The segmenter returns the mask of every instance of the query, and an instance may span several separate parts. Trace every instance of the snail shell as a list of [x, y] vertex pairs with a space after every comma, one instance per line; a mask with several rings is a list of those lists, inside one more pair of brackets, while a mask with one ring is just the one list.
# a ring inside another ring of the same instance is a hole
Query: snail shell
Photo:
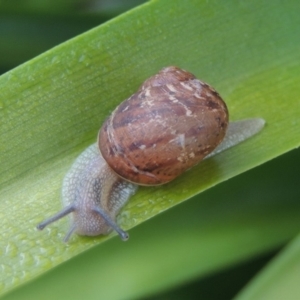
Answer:
[[71, 213], [71, 227], [63, 241], [67, 241], [73, 232], [83, 235], [92, 235], [107, 234], [114, 228], [123, 240], [128, 239], [128, 234], [119, 227], [115, 220], [120, 210], [136, 190], [139, 185], [159, 185], [169, 182], [205, 158], [222, 151], [248, 138], [261, 130], [265, 122], [261, 119], [250, 119], [228, 124], [228, 111], [226, 105], [217, 92], [207, 84], [195, 78], [193, 74], [173, 66], [162, 69], [158, 74], [147, 79], [136, 93], [119, 105], [105, 122], [99, 132], [97, 144], [91, 145], [78, 157], [65, 177], [62, 190], [64, 207], [60, 212], [40, 223], [37, 228], [41, 230], [51, 223]]
[[105, 122], [99, 133], [98, 142], [101, 153], [108, 164], [118, 175], [125, 179], [140, 185], [157, 185], [169, 182], [196, 164], [220, 144], [225, 135], [228, 124], [228, 111], [226, 105], [217, 92], [207, 84], [195, 78], [193, 74], [175, 67], [168, 67], [163, 69], [157, 74], [145, 81], [136, 93], [119, 105]]

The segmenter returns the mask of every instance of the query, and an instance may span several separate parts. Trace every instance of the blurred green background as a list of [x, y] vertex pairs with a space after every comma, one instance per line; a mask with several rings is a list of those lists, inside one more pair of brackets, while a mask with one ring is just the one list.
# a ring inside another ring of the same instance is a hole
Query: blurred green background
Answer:
[[19, 1], [1, 0], [0, 5], [0, 72], [5, 72], [61, 43], [98, 25], [146, 1], [140, 0], [128, 0], [124, 1], [120, 0], [87, 0], [61, 0], [50, 1], [44, 0], [31, 0]]
[[[107, 0], [103, 1], [67, 0], [56, 1], [38, 0], [17, 1], [3, 0], [0, 3], [0, 72], [4, 73], [51, 48], [112, 18], [146, 1], [136, 0]], [[230, 219], [235, 213], [245, 217], [249, 214], [257, 214], [258, 218], [276, 209], [300, 211], [299, 167], [300, 153], [299, 149], [290, 152], [246, 173], [203, 193], [165, 213], [164, 213], [133, 229], [131, 235], [136, 239], [144, 237], [154, 227], [159, 229], [160, 224], [179, 218], [182, 210], [186, 210], [191, 215], [190, 222], [197, 222], [197, 217], [192, 215], [199, 205], [199, 198], [201, 198], [201, 206], [214, 201], [215, 213], [220, 213]], [[197, 274], [190, 279], [183, 278], [181, 283], [171, 289], [163, 290], [152, 296], [145, 295], [142, 299], [231, 299], [286, 245], [279, 245], [247, 260], [241, 260], [241, 263], [224, 266], [221, 270], [211, 271], [197, 279]], [[78, 267], [82, 263], [79, 256], [41, 277], [32, 284], [22, 287], [6, 297], [10, 299], [32, 293], [32, 289], [42, 291], [44, 283], [53, 280], [59, 281], [59, 276], [70, 276]], [[110, 251], [118, 241], [114, 239], [107, 242], [100, 251]], [[99, 248], [89, 250], [91, 256], [99, 259]], [[225, 197], [231, 199], [239, 199], [239, 201], [233, 200], [225, 204], [219, 200]], [[276, 214], [274, 214], [274, 222], [276, 222]]]

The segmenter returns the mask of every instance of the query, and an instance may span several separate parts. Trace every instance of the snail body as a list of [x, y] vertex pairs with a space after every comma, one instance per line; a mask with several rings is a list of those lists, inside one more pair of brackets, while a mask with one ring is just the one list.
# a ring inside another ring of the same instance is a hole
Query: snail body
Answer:
[[195, 78], [193, 74], [175, 67], [167, 67], [144, 82], [137, 92], [118, 106], [104, 123], [99, 132], [97, 143], [87, 148], [77, 159], [63, 180], [62, 196], [65, 208], [52, 217], [39, 224], [37, 229], [42, 229], [49, 224], [63, 217], [68, 214], [72, 213], [71, 227], [65, 238], [66, 242], [73, 232], [83, 235], [91, 235], [108, 234], [112, 229], [116, 230], [123, 240], [128, 239], [128, 234], [117, 225], [115, 219], [117, 214], [135, 191], [139, 185], [160, 185], [169, 182], [205, 158], [234, 145], [258, 132], [264, 125], [263, 119], [251, 119], [228, 124], [228, 111], [225, 103], [216, 91], [207, 84]]
[[66, 242], [74, 230], [79, 234], [93, 236], [101, 234], [108, 234], [113, 227], [120, 235], [123, 240], [127, 239], [128, 235], [112, 222], [120, 210], [137, 188], [137, 186], [127, 181], [123, 180], [112, 171], [103, 158], [98, 149], [96, 143], [89, 147], [77, 158], [69, 171], [64, 178], [63, 182], [62, 195], [64, 211], [71, 212], [71, 227], [65, 238]]

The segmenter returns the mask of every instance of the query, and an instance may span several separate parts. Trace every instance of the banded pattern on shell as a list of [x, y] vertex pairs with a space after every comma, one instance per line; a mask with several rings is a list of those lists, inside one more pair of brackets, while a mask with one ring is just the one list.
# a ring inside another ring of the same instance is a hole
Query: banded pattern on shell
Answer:
[[118, 175], [129, 181], [142, 185], [157, 185], [169, 182], [199, 162], [220, 144], [225, 135], [228, 124], [228, 111], [226, 105], [217, 92], [207, 84], [195, 78], [193, 74], [172, 66], [163, 69], [157, 74], [146, 80], [136, 93], [119, 105], [105, 122], [99, 132], [98, 143], [101, 153], [108, 164]]

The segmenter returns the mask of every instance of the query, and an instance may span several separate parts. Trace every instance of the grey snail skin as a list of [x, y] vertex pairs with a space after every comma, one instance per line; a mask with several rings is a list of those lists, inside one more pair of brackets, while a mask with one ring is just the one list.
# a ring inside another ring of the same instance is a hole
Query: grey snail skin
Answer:
[[129, 236], [116, 222], [116, 217], [121, 209], [136, 191], [139, 185], [153, 186], [168, 183], [201, 161], [237, 144], [247, 139], [257, 133], [264, 127], [265, 121], [260, 118], [248, 119], [229, 123], [228, 110], [226, 105], [220, 96], [212, 87], [196, 78], [193, 74], [174, 66], [170, 66], [162, 69], [159, 73], [146, 80], [136, 93], [120, 104], [111, 114], [100, 129], [97, 142], [86, 149], [75, 161], [63, 180], [62, 195], [64, 208], [60, 212], [40, 223], [37, 228], [41, 230], [51, 223], [58, 220], [67, 215], [71, 214], [71, 226], [63, 241], [67, 242], [72, 234], [92, 236], [110, 233], [113, 229], [119, 234], [122, 240], [127, 240]]

